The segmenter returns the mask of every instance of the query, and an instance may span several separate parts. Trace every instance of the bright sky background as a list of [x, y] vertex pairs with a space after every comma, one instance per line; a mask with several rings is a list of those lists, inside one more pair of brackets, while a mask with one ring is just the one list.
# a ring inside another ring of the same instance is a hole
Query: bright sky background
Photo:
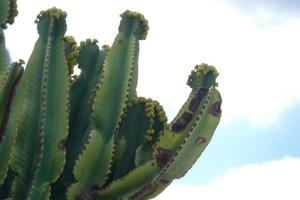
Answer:
[[40, 10], [55, 6], [68, 12], [68, 28], [67, 35], [73, 35], [79, 41], [89, 38], [97, 38], [100, 44], [111, 44], [116, 34], [120, 19], [119, 14], [128, 9], [143, 13], [149, 22], [150, 28], [147, 40], [141, 42], [140, 58], [139, 63], [140, 68], [138, 95], [158, 99], [165, 108], [170, 120], [174, 116], [189, 93], [189, 87], [185, 84], [188, 76], [195, 64], [206, 63], [216, 66], [220, 73], [218, 80], [223, 98], [223, 118], [211, 143], [196, 164], [185, 177], [173, 183], [157, 200], [198, 199], [214, 200], [225, 199], [237, 200], [258, 199], [281, 199], [296, 200], [300, 199], [299, 187], [300, 183], [300, 128], [299, 124], [300, 114], [300, 80], [299, 76], [300, 62], [300, 3], [294, 0], [209, 0], [167, 0], [163, 1], [131, 0], [112, 0], [108, 1], [92, 0], [79, 1], [69, 0], [19, 0], [19, 15], [14, 26], [10, 26], [6, 32], [8, 45], [13, 61], [22, 58], [27, 61], [37, 38], [36, 28], [33, 22]]

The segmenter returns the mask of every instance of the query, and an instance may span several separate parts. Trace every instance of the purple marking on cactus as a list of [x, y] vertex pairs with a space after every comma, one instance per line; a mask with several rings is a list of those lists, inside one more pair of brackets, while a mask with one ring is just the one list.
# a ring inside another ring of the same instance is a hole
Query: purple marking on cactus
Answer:
[[65, 150], [66, 143], [66, 139], [61, 139], [63, 140], [60, 140], [58, 144], [58, 148], [62, 150]]
[[140, 190], [135, 193], [131, 196], [130, 195], [129, 200], [133, 200], [138, 198], [140, 196], [144, 194], [144, 192], [146, 192], [150, 187], [151, 189], [151, 184], [149, 183], [145, 183]]
[[191, 120], [193, 116], [192, 114], [188, 112], [184, 112], [178, 120], [173, 124], [171, 128], [173, 132], [177, 132], [176, 133], [180, 132], [185, 129]]
[[165, 166], [169, 161], [171, 157], [171, 150], [166, 149], [159, 147], [157, 151], [158, 151], [158, 152], [155, 157], [156, 157], [156, 161], [158, 166], [161, 167]]
[[160, 179], [159, 182], [164, 185], [169, 185], [172, 181], [173, 180], [164, 179]]
[[221, 108], [221, 103], [223, 102], [219, 101], [215, 103], [209, 108], [208, 114], [209, 113], [214, 116], [216, 117], [220, 117], [218, 116], [220, 115], [222, 111]]
[[206, 143], [207, 139], [206, 141], [206, 138], [202, 137], [198, 137], [195, 141], [196, 146], [197, 145], [200, 145]]
[[208, 92], [208, 88], [199, 88], [199, 89], [196, 94], [191, 101], [189, 105], [189, 110], [193, 112], [195, 112], [197, 108], [202, 101], [205, 96], [206, 96]]

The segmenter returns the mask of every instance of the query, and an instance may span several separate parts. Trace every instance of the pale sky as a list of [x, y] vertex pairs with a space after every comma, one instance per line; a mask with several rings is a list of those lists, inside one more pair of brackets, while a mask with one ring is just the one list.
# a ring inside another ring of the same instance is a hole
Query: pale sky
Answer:
[[[55, 6], [67, 11], [68, 15], [67, 20], [68, 28], [67, 35], [73, 35], [79, 42], [88, 38], [95, 38], [99, 40], [99, 45], [111, 44], [116, 33], [120, 19], [119, 14], [128, 9], [143, 13], [148, 20], [150, 28], [146, 41], [141, 41], [139, 65], [139, 78], [138, 95], [157, 99], [164, 106], [170, 121], [177, 112], [191, 90], [186, 84], [188, 75], [196, 64], [205, 63], [215, 66], [220, 73], [218, 80], [221, 93], [223, 97], [223, 117], [217, 132], [230, 132], [230, 127], [236, 126], [240, 127], [242, 122], [258, 130], [265, 130], [254, 134], [262, 135], [266, 132], [271, 132], [270, 128], [281, 123], [281, 116], [288, 110], [295, 107], [299, 110], [300, 96], [299, 86], [300, 82], [299, 74], [300, 60], [300, 13], [300, 5], [294, 1], [288, 1], [278, 0], [274, 1], [212, 0], [208, 1], [196, 0], [149, 1], [145, 0], [113, 0], [109, 1], [89, 0], [82, 1], [66, 0], [27, 0], [18, 2], [20, 15], [16, 18], [16, 23], [6, 31], [7, 39], [7, 45], [11, 52], [12, 59], [17, 60], [22, 57], [26, 62], [37, 38], [36, 26], [33, 22], [40, 10]], [[299, 184], [299, 159], [290, 157], [293, 153], [287, 152], [279, 158], [271, 156], [263, 162], [233, 167], [229, 174], [218, 176], [205, 186], [191, 185], [186, 181], [182, 184], [178, 181], [159, 199], [176, 199], [177, 195], [201, 194], [207, 195], [205, 199], [221, 199], [217, 195], [219, 189], [226, 185], [229, 190], [218, 193], [233, 200], [248, 199], [237, 194], [232, 198], [233, 193], [243, 187], [242, 191], [251, 193], [262, 194], [261, 198], [254, 195], [255, 199], [283, 199], [277, 197], [284, 191], [298, 196], [285, 199], [300, 199], [300, 195], [295, 192], [294, 184]], [[267, 169], [275, 174], [288, 172], [287, 177], [279, 177], [288, 183], [275, 183], [271, 178], [272, 174], [260, 176]], [[250, 177], [254, 174], [258, 177], [257, 183], [262, 182], [268, 185], [266, 190], [262, 190], [259, 184], [252, 188], [255, 181]], [[239, 176], [245, 176], [240, 185], [233, 181]], [[222, 154], [221, 150], [211, 159], [218, 160]], [[262, 198], [272, 192], [275, 198]], [[273, 183], [275, 188], [282, 186], [282, 191], [272, 189]], [[295, 126], [285, 130], [298, 130]], [[209, 198], [208, 193], [216, 193]], [[199, 176], [206, 171], [199, 171]], [[247, 184], [249, 178], [252, 185]], [[201, 196], [194, 197], [199, 200]], [[205, 153], [209, 154], [210, 148]]]

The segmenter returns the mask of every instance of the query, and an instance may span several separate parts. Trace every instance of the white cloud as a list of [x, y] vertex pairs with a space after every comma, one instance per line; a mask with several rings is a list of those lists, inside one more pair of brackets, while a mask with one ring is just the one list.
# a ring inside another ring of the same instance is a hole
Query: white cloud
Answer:
[[183, 199], [196, 200], [200, 199], [211, 200], [229, 199], [232, 200], [251, 200], [255, 199], [260, 200], [270, 199], [275, 200], [281, 200], [285, 199], [290, 200], [296, 200], [300, 199], [299, 187], [300, 181], [300, 159], [292, 158], [284, 158], [284, 159], [268, 162], [258, 165], [247, 165], [233, 170], [222, 176], [217, 178], [207, 185], [203, 186], [187, 185], [181, 185], [180, 182], [170, 186], [160, 195], [154, 199], [157, 200], [179, 200]]
[[186, 0], [163, 1], [157, 2], [142, 0], [113, 0], [109, 2], [101, 3], [97, 0], [86, 0], [85, 2], [69, 0], [62, 1], [56, 0], [30, 0], [26, 1], [19, 1], [20, 15], [17, 19], [16, 24], [8, 29], [7, 43], [11, 50], [13, 59], [23, 58], [27, 59], [37, 37], [34, 19], [39, 10], [54, 6], [58, 6], [68, 12], [68, 34], [74, 35], [79, 41], [89, 37], [98, 38], [101, 45], [105, 43], [111, 44], [116, 33], [119, 21], [118, 15], [127, 9], [143, 12], [151, 25], [147, 40], [141, 43], [140, 60], [140, 74], [138, 91], [140, 95], [159, 100], [166, 110], [170, 119], [176, 114], [189, 92], [189, 88], [185, 85], [188, 75], [195, 64], [205, 62], [216, 66], [220, 72], [219, 82], [224, 101], [223, 108], [223, 124], [234, 122], [238, 119], [249, 120], [255, 124], [268, 124], [276, 120], [283, 110], [296, 103], [300, 103], [300, 81], [298, 74], [300, 63], [299, 55], [300, 49], [300, 20], [288, 20], [284, 24], [266, 29], [262, 29], [246, 16], [220, 1]]

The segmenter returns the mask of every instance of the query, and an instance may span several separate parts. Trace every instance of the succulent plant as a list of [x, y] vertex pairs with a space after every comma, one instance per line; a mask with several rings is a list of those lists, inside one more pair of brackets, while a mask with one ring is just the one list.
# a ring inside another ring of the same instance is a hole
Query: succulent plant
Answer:
[[[184, 176], [201, 154], [211, 139], [221, 117], [221, 98], [217, 88], [216, 78], [218, 74], [215, 68], [206, 64], [197, 65], [187, 80], [192, 90], [188, 98], [175, 118], [168, 124], [166, 115], [162, 107], [157, 101], [137, 96], [139, 40], [145, 39], [148, 31], [147, 20], [139, 13], [128, 11], [123, 12], [118, 34], [111, 47], [104, 45], [100, 49], [96, 40], [87, 39], [78, 46], [73, 37], [65, 37], [66, 27], [66, 13], [56, 8], [52, 8], [39, 14], [36, 21], [39, 37], [24, 70], [24, 60], [12, 64], [5, 46], [4, 30], [17, 14], [16, 0], [0, 0], [0, 161], [0, 199], [12, 199], [16, 200], [31, 199], [35, 200], [46, 199], [60, 200], [65, 199], [98, 199], [105, 200], [128, 199], [150, 199], [161, 193], [173, 180]], [[74, 75], [75, 64], [81, 71], [79, 75]]]

